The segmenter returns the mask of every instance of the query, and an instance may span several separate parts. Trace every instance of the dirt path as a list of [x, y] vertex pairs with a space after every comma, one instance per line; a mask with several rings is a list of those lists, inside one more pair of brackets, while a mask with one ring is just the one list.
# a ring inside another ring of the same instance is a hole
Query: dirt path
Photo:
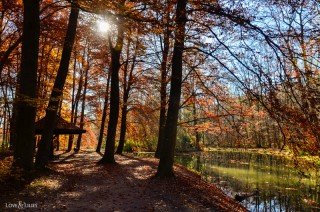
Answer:
[[246, 211], [241, 205], [225, 195], [214, 186], [201, 180], [199, 176], [191, 172], [180, 166], [175, 167], [176, 178], [171, 180], [154, 178], [158, 162], [157, 159], [149, 158], [144, 159], [127, 156], [116, 156], [117, 164], [109, 165], [97, 165], [96, 163], [102, 156], [92, 151], [82, 151], [76, 154], [61, 155], [60, 159], [51, 164], [51, 167], [54, 171], [34, 180], [20, 191], [11, 190], [7, 190], [7, 195], [2, 200], [1, 205], [5, 211], [17, 210], [14, 204], [19, 204], [26, 209], [31, 211], [36, 210], [54, 211], [58, 210], [73, 211]]

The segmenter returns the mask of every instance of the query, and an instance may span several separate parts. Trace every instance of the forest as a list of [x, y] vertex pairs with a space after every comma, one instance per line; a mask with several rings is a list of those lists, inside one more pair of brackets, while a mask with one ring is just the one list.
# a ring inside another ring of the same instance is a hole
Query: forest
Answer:
[[[54, 151], [78, 152], [89, 148], [103, 155], [98, 164], [111, 164], [117, 162], [115, 155], [127, 152], [153, 152], [155, 157], [160, 159], [155, 176], [164, 177], [174, 177], [174, 156], [180, 152], [207, 151], [214, 148], [273, 149], [289, 152], [296, 165], [305, 165], [307, 160], [312, 168], [320, 168], [320, 73], [319, 69], [320, 55], [320, 3], [315, 0], [272, 1], [204, 0], [116, 0], [0, 0], [0, 13], [0, 154], [5, 156], [13, 154], [12, 166], [26, 170], [43, 169], [49, 166]], [[60, 119], [87, 132], [75, 134], [57, 134], [55, 130]], [[42, 131], [38, 134], [36, 125], [42, 119]]]

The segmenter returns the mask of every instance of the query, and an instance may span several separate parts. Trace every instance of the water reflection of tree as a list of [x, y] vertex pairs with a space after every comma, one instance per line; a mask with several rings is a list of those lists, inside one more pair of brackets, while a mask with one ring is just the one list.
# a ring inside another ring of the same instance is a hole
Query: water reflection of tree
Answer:
[[[205, 180], [213, 182], [226, 193], [231, 196], [241, 192], [252, 193], [256, 189], [260, 190], [259, 197], [253, 197], [249, 198], [242, 203], [253, 211], [305, 211], [307, 206], [302, 200], [305, 199], [310, 199], [319, 203], [319, 196], [315, 190], [311, 192], [311, 184], [303, 183], [287, 160], [283, 158], [270, 155], [264, 155], [255, 153], [215, 151], [190, 156], [186, 155], [179, 159], [179, 163], [200, 172]], [[223, 170], [234, 170], [234, 173], [223, 173]], [[256, 178], [253, 182], [251, 178]], [[217, 167], [221, 167], [220, 171]], [[254, 177], [251, 173], [255, 173]]]

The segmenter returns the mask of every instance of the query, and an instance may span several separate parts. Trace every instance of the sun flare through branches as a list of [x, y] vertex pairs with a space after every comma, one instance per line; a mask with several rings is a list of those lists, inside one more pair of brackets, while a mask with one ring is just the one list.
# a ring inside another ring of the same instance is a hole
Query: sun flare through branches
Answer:
[[107, 21], [103, 20], [99, 20], [96, 22], [96, 26], [99, 32], [99, 33], [103, 34], [107, 33], [110, 29], [110, 25]]

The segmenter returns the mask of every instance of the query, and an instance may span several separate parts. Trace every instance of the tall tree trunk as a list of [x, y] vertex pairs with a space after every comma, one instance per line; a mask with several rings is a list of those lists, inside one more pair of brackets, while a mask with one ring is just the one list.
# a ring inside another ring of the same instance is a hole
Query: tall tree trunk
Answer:
[[107, 82], [106, 92], [105, 95], [103, 111], [101, 123], [99, 136], [98, 143], [96, 150], [96, 152], [100, 152], [101, 151], [101, 147], [103, 139], [104, 132], [106, 119], [107, 115], [108, 108], [109, 94], [110, 79], [111, 73], [112, 72], [108, 71]]
[[[60, 147], [60, 137], [59, 133], [56, 137], [56, 146], [55, 150], [58, 151], [59, 151]], [[62, 105], [62, 101], [60, 101], [58, 113], [58, 116], [61, 117]], [[62, 98], [63, 100], [63, 95]]]
[[2, 123], [3, 128], [2, 141], [3, 149], [5, 145], [4, 144], [6, 140], [6, 128], [7, 124], [6, 123], [7, 119], [6, 115], [7, 117], [6, 113], [7, 109], [5, 108], [4, 107], [3, 118], [3, 125]]
[[63, 48], [62, 55], [57, 75], [52, 91], [47, 109], [46, 110], [46, 114], [44, 128], [43, 132], [42, 137], [39, 143], [39, 146], [36, 157], [36, 164], [37, 168], [44, 168], [48, 163], [49, 159], [50, 143], [52, 142], [54, 129], [56, 125], [57, 117], [57, 113], [59, 105], [62, 100], [63, 89], [68, 72], [69, 64], [70, 59], [75, 38], [76, 34], [77, 22], [79, 12], [79, 8], [74, 5], [72, 6], [69, 18], [68, 26]]
[[34, 164], [33, 160], [35, 148], [35, 131], [36, 101], [36, 90], [37, 70], [39, 46], [40, 28], [39, 7], [39, 0], [24, 0], [24, 14], [22, 46], [21, 69], [19, 76], [19, 86], [17, 89], [17, 113], [15, 127], [15, 134], [14, 159], [14, 165], [27, 169], [32, 169]]
[[[2, 119], [3, 117], [3, 122], [2, 127], [3, 125], [3, 135], [2, 133], [3, 148], [7, 148], [8, 140], [8, 132], [10, 120], [11, 118], [10, 105], [8, 97], [8, 87], [4, 88], [5, 87], [1, 87], [1, 91], [4, 99], [4, 105], [2, 109], [3, 109], [3, 114]], [[0, 81], [2, 81], [1, 79]]]
[[[4, 149], [4, 142], [5, 142], [2, 137], [2, 141], [1, 145], [2, 143], [1, 148]], [[2, 121], [4, 118], [5, 117], [1, 117], [0, 120], [0, 125], [2, 125]], [[4, 129], [3, 132], [4, 133]], [[3, 135], [4, 138], [4, 134]]]
[[197, 116], [196, 101], [196, 95], [194, 91], [193, 96], [194, 100], [193, 101], [193, 114], [194, 124], [193, 122], [195, 129], [195, 149], [199, 151], [201, 150], [200, 143], [201, 138], [201, 134], [199, 133], [197, 128], [198, 122]]
[[[81, 96], [81, 92], [83, 87], [83, 71], [84, 73], [83, 69], [80, 70], [79, 83], [76, 95], [75, 96], [74, 102], [72, 104], [72, 109], [73, 119], [71, 119], [71, 124], [72, 122], [75, 126], [76, 125], [78, 116], [78, 107]], [[70, 152], [73, 144], [74, 135], [71, 135], [69, 138], [68, 146], [68, 150], [70, 146], [70, 150], [69, 150]], [[74, 74], [74, 80], [75, 78], [75, 72]]]
[[125, 141], [127, 118], [128, 109], [127, 111], [128, 94], [130, 92], [126, 91], [124, 95], [123, 101], [123, 105], [121, 111], [122, 112], [121, 117], [121, 124], [120, 137], [119, 144], [116, 151], [116, 154], [122, 154], [124, 146]]
[[[71, 115], [70, 120], [71, 118], [71, 123], [73, 123], [75, 110], [75, 87], [76, 71], [77, 55], [76, 49], [74, 52], [74, 57], [73, 74], [72, 91], [71, 109]], [[72, 150], [73, 140], [74, 135], [72, 134], [73, 135], [69, 135], [68, 145], [67, 150], [67, 152], [70, 152]]]
[[122, 154], [125, 142], [126, 133], [127, 125], [128, 104], [128, 102], [129, 96], [133, 82], [133, 73], [135, 66], [137, 54], [139, 46], [139, 39], [138, 41], [137, 39], [131, 66], [129, 73], [130, 74], [127, 73], [128, 69], [129, 59], [130, 42], [128, 43], [127, 54], [127, 60], [125, 64], [126, 64], [123, 70], [124, 70], [124, 76], [123, 91], [124, 89], [123, 98], [123, 104], [121, 110], [122, 113], [121, 118], [121, 124], [120, 135], [119, 144], [116, 151], [117, 154]]
[[168, 22], [167, 22], [165, 31], [164, 36], [164, 41], [163, 45], [164, 45], [162, 53], [161, 70], [161, 75], [160, 102], [160, 109], [159, 126], [158, 139], [157, 148], [155, 154], [155, 158], [160, 158], [160, 153], [163, 141], [166, 117], [167, 94], [167, 71], [168, 57], [170, 45], [169, 39], [170, 39], [171, 32], [169, 24], [169, 16], [170, 12], [168, 10], [167, 14], [167, 18]]
[[118, 25], [118, 36], [116, 45], [112, 48], [110, 37], [109, 40], [111, 51], [111, 80], [110, 103], [110, 109], [108, 125], [106, 145], [105, 148], [105, 152], [102, 159], [101, 158], [100, 163], [114, 163], [115, 161], [114, 157], [115, 145], [116, 133], [118, 121], [119, 111], [119, 104], [120, 100], [119, 93], [119, 71], [121, 66], [120, 63], [120, 56], [122, 51], [124, 36], [124, 31], [123, 26]]
[[12, 109], [12, 113], [10, 121], [10, 129], [9, 133], [10, 131], [9, 148], [10, 150], [14, 150], [15, 142], [15, 130], [16, 114], [16, 103], [13, 103]]
[[[88, 78], [89, 64], [88, 66], [85, 73], [85, 79], [83, 95], [82, 100], [81, 114], [80, 121], [80, 128], [83, 129], [84, 127], [84, 114], [85, 110], [86, 96], [88, 80]], [[78, 151], [80, 150], [82, 135], [83, 134], [79, 134], [77, 141], [76, 149], [74, 150]]]
[[176, 13], [176, 17], [175, 40], [173, 53], [172, 64], [172, 73], [170, 93], [168, 110], [165, 128], [165, 136], [163, 142], [164, 142], [161, 149], [159, 165], [158, 167], [156, 176], [163, 177], [170, 177], [174, 176], [173, 169], [174, 152], [176, 143], [177, 127], [179, 108], [181, 92], [182, 78], [182, 64], [185, 34], [185, 27], [187, 18], [186, 15], [186, 10], [187, 0], [178, 0], [177, 4]]

